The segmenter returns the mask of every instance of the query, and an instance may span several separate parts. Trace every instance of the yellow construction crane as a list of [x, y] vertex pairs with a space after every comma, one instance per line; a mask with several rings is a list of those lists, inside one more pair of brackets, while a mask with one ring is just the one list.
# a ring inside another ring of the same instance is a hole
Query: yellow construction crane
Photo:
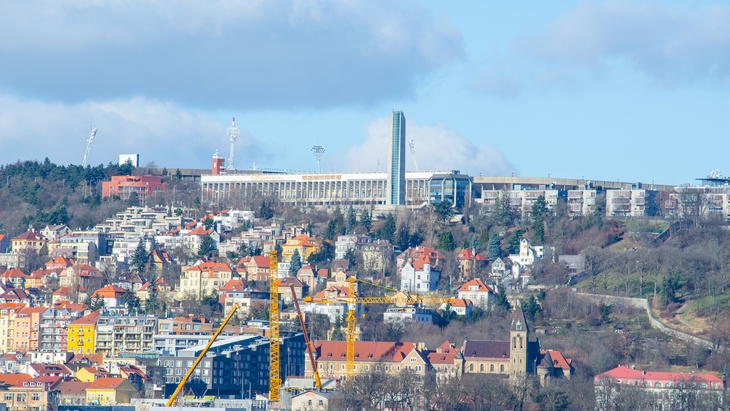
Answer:
[[[357, 304], [391, 304], [396, 303], [401, 306], [410, 305], [428, 305], [450, 303], [452, 298], [448, 297], [412, 295], [395, 289], [359, 279], [353, 276], [348, 279], [349, 285], [347, 301], [348, 309], [348, 314], [346, 318], [347, 329], [346, 336], [346, 380], [351, 382], [354, 375], [355, 341], [356, 323], [355, 309]], [[397, 294], [394, 296], [373, 297], [355, 296], [354, 287], [356, 281], [378, 287]]]
[[269, 280], [270, 284], [269, 315], [270, 341], [269, 398], [270, 401], [275, 402], [279, 400], [279, 390], [281, 385], [280, 362], [280, 327], [278, 277], [278, 259], [276, 250], [271, 250], [269, 255], [270, 261], [270, 273]]
[[192, 365], [178, 385], [166, 404], [167, 408], [173, 406], [178, 396], [194, 371], [224, 328], [237, 310], [239, 305], [234, 304], [231, 310], [207, 344], [198, 356]]
[[310, 363], [313, 371], [313, 375], [315, 380], [316, 387], [321, 390], [322, 386], [320, 376], [317, 367], [316, 361], [314, 357], [314, 350], [308, 335], [307, 332], [303, 316], [300, 309], [297, 298], [294, 285], [292, 283], [290, 287], [294, 303], [298, 317], [304, 337], [305, 342], [309, 355], [310, 359]]

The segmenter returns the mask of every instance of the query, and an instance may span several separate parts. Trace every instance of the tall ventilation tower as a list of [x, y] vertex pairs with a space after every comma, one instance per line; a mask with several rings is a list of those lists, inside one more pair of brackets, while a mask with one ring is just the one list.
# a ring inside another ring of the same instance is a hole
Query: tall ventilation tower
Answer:
[[235, 142], [239, 135], [239, 130], [235, 124], [235, 117], [233, 117], [231, 126], [227, 129], [227, 133], [230, 141], [230, 155], [227, 168], [225, 169], [231, 171], [235, 170], [234, 161], [234, 150]]
[[406, 191], [405, 178], [406, 124], [406, 120], [402, 111], [393, 111], [391, 125], [391, 149], [389, 159], [387, 177], [387, 204], [394, 205], [405, 205], [405, 197]]

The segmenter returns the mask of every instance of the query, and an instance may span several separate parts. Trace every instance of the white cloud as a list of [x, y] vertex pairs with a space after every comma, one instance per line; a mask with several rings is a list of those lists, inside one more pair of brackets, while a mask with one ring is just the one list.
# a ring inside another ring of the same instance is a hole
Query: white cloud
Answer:
[[[192, 167], [208, 168], [213, 153], [217, 149], [227, 158], [229, 145], [226, 131], [228, 124], [222, 123], [201, 112], [185, 109], [173, 104], [138, 98], [67, 105], [30, 100], [23, 100], [7, 95], [0, 95], [0, 145], [5, 149], [0, 151], [0, 164], [31, 159], [41, 160], [46, 157], [58, 164], [81, 164], [89, 132], [89, 122], [99, 129], [91, 149], [89, 164], [93, 165], [115, 161], [119, 153], [139, 153], [142, 165], [154, 160], [159, 166]], [[262, 155], [258, 145], [244, 129], [236, 142], [236, 164], [243, 164], [257, 154]]]
[[[421, 126], [407, 121], [407, 140], [413, 139], [415, 143], [415, 156], [419, 171], [457, 170], [470, 175], [507, 175], [517, 172], [515, 168], [498, 149], [487, 145], [477, 146], [467, 139], [442, 126]], [[348, 149], [342, 156], [343, 160], [342, 168], [348, 171], [386, 171], [390, 146], [390, 119], [382, 118], [369, 123], [365, 131], [365, 138], [363, 142]], [[410, 172], [416, 169], [408, 144], [406, 144], [406, 167]], [[340, 168], [336, 164], [335, 169]]]
[[155, 100], [172, 101], [192, 107], [256, 108], [326, 107], [369, 104], [412, 95], [414, 85], [419, 76], [463, 56], [461, 36], [449, 23], [430, 15], [416, 2], [394, 2], [371, 0], [322, 1], [312, 0], [236, 1], [232, 0], [171, 2], [166, 0], [135, 2], [121, 1], [53, 1], [4, 2], [0, 7], [0, 62], [0, 90], [28, 97], [75, 103], [89, 99], [106, 100], [142, 95]]
[[505, 55], [497, 59], [475, 78], [475, 86], [485, 92], [498, 95], [515, 95], [527, 89], [546, 89], [579, 87], [612, 74], [616, 70], [628, 70], [638, 73], [651, 83], [673, 86], [707, 80], [727, 84], [730, 79], [730, 5], [704, 5], [678, 6], [656, 1], [626, 1], [596, 2], [581, 2], [577, 7], [559, 18], [542, 31], [516, 41]]

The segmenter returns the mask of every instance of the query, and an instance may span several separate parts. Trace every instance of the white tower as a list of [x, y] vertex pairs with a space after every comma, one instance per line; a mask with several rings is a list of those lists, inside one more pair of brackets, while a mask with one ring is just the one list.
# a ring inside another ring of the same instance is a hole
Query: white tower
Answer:
[[235, 125], [235, 117], [233, 117], [231, 126], [227, 129], [227, 133], [230, 141], [230, 155], [228, 165], [225, 170], [235, 170], [234, 161], [234, 150], [235, 142], [239, 134], [239, 129]]

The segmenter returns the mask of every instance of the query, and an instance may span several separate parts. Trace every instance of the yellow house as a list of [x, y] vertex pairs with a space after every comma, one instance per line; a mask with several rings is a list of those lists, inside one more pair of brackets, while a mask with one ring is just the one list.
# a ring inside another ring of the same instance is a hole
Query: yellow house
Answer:
[[282, 245], [282, 261], [287, 262], [291, 261], [294, 251], [297, 250], [300, 256], [301, 261], [305, 262], [308, 258], [310, 254], [318, 252], [321, 247], [321, 243], [314, 237], [310, 237], [307, 233], [301, 234], [286, 241], [286, 243]]
[[233, 270], [230, 265], [225, 263], [209, 262], [204, 262], [184, 269], [182, 274], [178, 291], [178, 298], [182, 300], [187, 299], [194, 299], [199, 300], [208, 295], [217, 295], [220, 288], [226, 284], [232, 277]]
[[93, 382], [98, 378], [102, 378], [108, 374], [106, 371], [92, 367], [82, 367], [77, 370], [75, 374], [75, 378], [83, 382]]
[[95, 311], [87, 315], [72, 322], [68, 325], [67, 346], [68, 351], [76, 353], [89, 354], [95, 352], [96, 329], [97, 321], [101, 315], [101, 311]]
[[86, 390], [86, 400], [87, 404], [102, 405], [129, 404], [132, 398], [139, 396], [137, 391], [128, 379], [122, 378], [98, 378], [89, 385]]
[[15, 347], [14, 343], [15, 339], [15, 325], [17, 316], [21, 309], [25, 307], [25, 304], [13, 303], [4, 303], [0, 305], [0, 352], [14, 351]]

